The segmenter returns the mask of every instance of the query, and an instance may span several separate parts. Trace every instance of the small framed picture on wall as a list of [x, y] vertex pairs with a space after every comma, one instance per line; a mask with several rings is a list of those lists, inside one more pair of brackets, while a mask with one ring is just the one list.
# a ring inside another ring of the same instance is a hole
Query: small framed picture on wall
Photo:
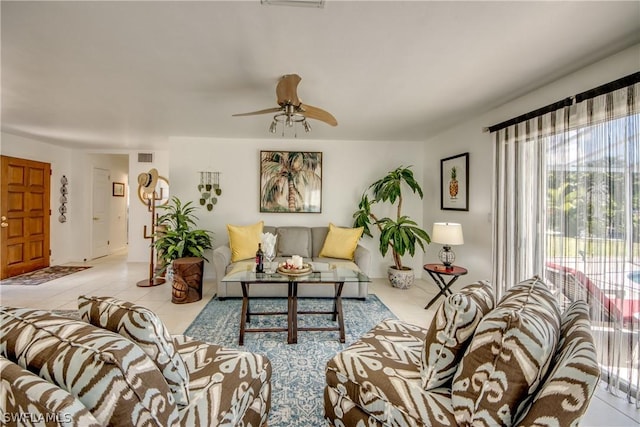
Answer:
[[112, 196], [117, 197], [124, 197], [125, 193], [125, 183], [113, 182], [112, 192]]
[[458, 155], [442, 159], [440, 168], [441, 178], [441, 210], [450, 210], [469, 211], [469, 184], [468, 180], [469, 170], [469, 153], [464, 153]]

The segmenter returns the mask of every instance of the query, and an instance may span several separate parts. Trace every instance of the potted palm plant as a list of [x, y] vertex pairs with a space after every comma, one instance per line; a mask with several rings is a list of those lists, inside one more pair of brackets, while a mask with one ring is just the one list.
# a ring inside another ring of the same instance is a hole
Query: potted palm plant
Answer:
[[193, 213], [196, 207], [192, 206], [192, 202], [182, 203], [179, 198], [174, 196], [169, 203], [158, 207], [166, 212], [159, 216], [157, 221], [158, 227], [154, 243], [161, 264], [156, 274], [161, 275], [169, 268], [174, 260], [187, 257], [196, 257], [201, 258], [208, 262], [204, 252], [212, 248], [212, 233], [206, 230], [195, 229], [197, 217]]
[[[402, 214], [403, 197], [402, 192], [403, 186], [407, 186], [413, 193], [423, 197], [422, 189], [414, 177], [411, 166], [405, 167], [401, 166], [391, 171], [368, 187], [360, 200], [357, 211], [353, 214], [354, 220], [354, 227], [364, 227], [363, 233], [369, 237], [373, 237], [369, 226], [374, 225], [379, 229], [380, 235], [379, 249], [383, 258], [391, 248], [394, 264], [388, 268], [388, 277], [393, 286], [404, 289], [411, 287], [415, 277], [413, 269], [402, 265], [402, 258], [407, 252], [413, 257], [418, 245], [424, 253], [425, 245], [430, 243], [430, 237], [427, 232], [419, 227], [415, 221]], [[395, 218], [378, 218], [372, 211], [372, 206], [381, 202], [387, 202], [393, 205], [397, 203]]]

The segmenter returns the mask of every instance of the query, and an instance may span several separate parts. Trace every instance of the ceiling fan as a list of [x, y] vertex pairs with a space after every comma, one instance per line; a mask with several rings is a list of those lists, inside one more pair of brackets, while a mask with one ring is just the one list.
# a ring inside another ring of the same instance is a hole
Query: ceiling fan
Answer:
[[278, 107], [271, 108], [245, 113], [235, 114], [232, 116], [246, 116], [273, 113], [276, 113], [269, 128], [270, 133], [276, 133], [278, 123], [282, 123], [286, 126], [291, 127], [296, 123], [301, 123], [307, 133], [312, 129], [306, 119], [313, 119], [322, 121], [332, 126], [337, 126], [337, 121], [334, 116], [325, 110], [302, 103], [297, 94], [297, 87], [302, 78], [296, 74], [289, 74], [283, 76], [279, 81], [276, 88], [277, 101]]

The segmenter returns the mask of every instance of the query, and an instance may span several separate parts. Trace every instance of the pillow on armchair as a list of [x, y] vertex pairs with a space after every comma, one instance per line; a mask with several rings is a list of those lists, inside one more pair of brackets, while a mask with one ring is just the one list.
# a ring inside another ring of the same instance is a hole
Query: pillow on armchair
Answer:
[[119, 334], [137, 344], [154, 362], [166, 380], [177, 404], [182, 406], [189, 405], [189, 375], [182, 359], [176, 350], [171, 335], [157, 315], [144, 307], [110, 297], [96, 297], [78, 296], [78, 302], [79, 310], [82, 320], [93, 325]]
[[578, 300], [570, 305], [563, 314], [559, 346], [548, 375], [541, 387], [537, 391], [530, 408], [526, 407], [520, 409], [526, 414], [515, 424], [519, 426], [545, 425], [552, 424], [564, 426], [577, 426], [586, 411], [599, 379], [600, 373], [593, 337], [590, 330], [591, 326], [588, 303], [582, 300]]
[[484, 315], [494, 308], [494, 292], [489, 282], [484, 281], [479, 282], [466, 286], [458, 292], [447, 297], [438, 309], [428, 330], [422, 351], [421, 364], [421, 374], [423, 389], [428, 390], [444, 385], [454, 376], [460, 360], [475, 331], [477, 326]]
[[456, 420], [459, 425], [474, 425], [478, 423], [484, 425], [511, 426], [520, 408], [530, 402], [533, 392], [541, 383], [551, 363], [557, 345], [560, 328], [560, 312], [555, 298], [539, 278], [535, 277], [509, 289], [495, 308], [482, 318], [453, 378], [452, 391], [452, 404]]

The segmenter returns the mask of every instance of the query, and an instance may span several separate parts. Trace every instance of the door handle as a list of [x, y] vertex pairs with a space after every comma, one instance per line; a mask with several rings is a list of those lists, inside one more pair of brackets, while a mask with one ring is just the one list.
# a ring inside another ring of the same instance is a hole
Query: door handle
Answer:
[[8, 227], [9, 224], [6, 222], [1, 222], [0, 225], [0, 227], [4, 228]]
[[99, 217], [93, 217], [93, 220], [96, 221], [100, 219]]
[[0, 220], [4, 222], [5, 221], [7, 220], [7, 217], [3, 215], [4, 216], [1, 216]]

